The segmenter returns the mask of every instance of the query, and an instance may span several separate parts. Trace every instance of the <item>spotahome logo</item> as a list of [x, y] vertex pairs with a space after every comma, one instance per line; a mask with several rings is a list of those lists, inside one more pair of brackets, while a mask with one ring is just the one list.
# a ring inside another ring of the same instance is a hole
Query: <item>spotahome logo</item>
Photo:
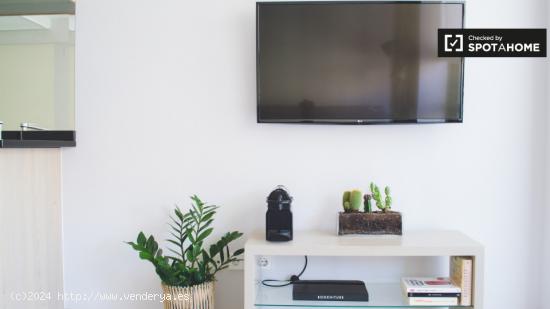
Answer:
[[439, 57], [546, 57], [546, 29], [438, 29], [438, 53]]
[[444, 37], [444, 44], [445, 52], [453, 52], [451, 51], [458, 52], [462, 52], [463, 50], [463, 35], [461, 34], [445, 34]]

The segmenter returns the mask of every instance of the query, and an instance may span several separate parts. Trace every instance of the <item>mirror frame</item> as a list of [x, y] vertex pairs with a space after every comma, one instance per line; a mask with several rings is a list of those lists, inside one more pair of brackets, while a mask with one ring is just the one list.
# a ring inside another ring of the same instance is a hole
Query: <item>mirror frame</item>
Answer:
[[[1, 130], [0, 148], [49, 148], [72, 147], [76, 146], [76, 130], [66, 130], [22, 131], [24, 130], [16, 131], [11, 130], [5, 131]], [[14, 3], [0, 4], [0, 16], [37, 15], [53, 15], [58, 14], [75, 15], [75, 3], [70, 0], [66, 0], [66, 2], [21, 3]]]

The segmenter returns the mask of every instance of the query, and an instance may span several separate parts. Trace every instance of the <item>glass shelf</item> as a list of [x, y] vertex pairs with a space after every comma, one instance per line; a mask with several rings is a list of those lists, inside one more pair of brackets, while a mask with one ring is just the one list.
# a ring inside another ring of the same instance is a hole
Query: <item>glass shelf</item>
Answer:
[[367, 284], [367, 288], [369, 295], [369, 302], [353, 302], [331, 301], [298, 301], [292, 300], [292, 286], [280, 287], [268, 287], [258, 284], [256, 287], [257, 295], [255, 303], [255, 307], [278, 307], [327, 308], [473, 308], [468, 306], [412, 306], [405, 303], [399, 283], [380, 283], [372, 284]]

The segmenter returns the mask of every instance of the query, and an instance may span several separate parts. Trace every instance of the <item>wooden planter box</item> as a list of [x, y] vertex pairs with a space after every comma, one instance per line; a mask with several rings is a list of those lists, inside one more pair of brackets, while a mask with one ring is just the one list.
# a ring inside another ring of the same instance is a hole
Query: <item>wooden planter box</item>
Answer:
[[377, 211], [371, 213], [355, 212], [346, 213], [341, 211], [339, 214], [338, 235], [358, 234], [379, 235], [402, 235], [402, 216], [400, 212], [389, 211], [385, 213]]

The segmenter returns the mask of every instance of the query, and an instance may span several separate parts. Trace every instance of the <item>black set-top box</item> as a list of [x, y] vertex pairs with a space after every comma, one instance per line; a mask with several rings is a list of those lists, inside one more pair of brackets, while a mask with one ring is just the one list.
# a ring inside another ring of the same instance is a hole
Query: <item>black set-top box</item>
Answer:
[[352, 280], [298, 280], [293, 283], [293, 300], [331, 301], [369, 301], [369, 296], [364, 281]]

